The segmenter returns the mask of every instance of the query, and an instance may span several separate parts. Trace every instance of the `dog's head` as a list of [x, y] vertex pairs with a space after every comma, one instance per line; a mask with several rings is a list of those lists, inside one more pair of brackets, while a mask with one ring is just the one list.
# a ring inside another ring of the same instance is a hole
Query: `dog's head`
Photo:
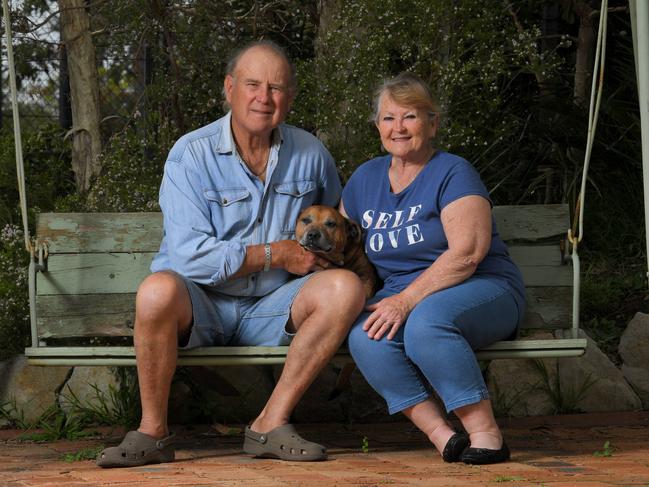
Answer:
[[359, 245], [361, 240], [361, 228], [357, 223], [343, 217], [335, 208], [318, 205], [305, 208], [299, 215], [295, 232], [297, 241], [306, 249], [318, 254], [339, 265], [343, 264], [345, 250], [351, 245]]

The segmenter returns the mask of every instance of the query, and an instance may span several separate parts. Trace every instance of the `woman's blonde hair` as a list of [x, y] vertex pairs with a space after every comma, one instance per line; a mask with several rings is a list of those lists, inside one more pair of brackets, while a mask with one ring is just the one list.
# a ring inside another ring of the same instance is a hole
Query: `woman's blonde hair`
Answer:
[[395, 77], [384, 81], [375, 92], [373, 103], [373, 120], [376, 124], [379, 119], [380, 104], [383, 96], [387, 95], [399, 105], [412, 107], [426, 111], [431, 118], [437, 115], [440, 111], [439, 106], [429, 87], [423, 80], [413, 73], [403, 72]]

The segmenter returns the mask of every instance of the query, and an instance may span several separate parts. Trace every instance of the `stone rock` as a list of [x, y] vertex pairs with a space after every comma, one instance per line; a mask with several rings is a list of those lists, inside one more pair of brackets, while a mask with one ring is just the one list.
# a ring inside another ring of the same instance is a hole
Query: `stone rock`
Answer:
[[621, 337], [618, 352], [623, 360], [624, 364], [629, 367], [645, 368], [646, 374], [649, 374], [649, 314], [646, 314], [638, 312], [628, 324]]
[[642, 408], [645, 410], [649, 410], [649, 372], [646, 368], [636, 367], [630, 367], [623, 363], [621, 370], [625, 378], [639, 397], [642, 402]]
[[25, 422], [30, 423], [36, 422], [46, 410], [54, 405], [56, 401], [56, 389], [63, 385], [70, 371], [70, 367], [55, 367], [29, 366], [26, 359], [22, 354], [9, 360], [3, 373], [0, 385], [0, 403], [9, 403], [16, 406], [18, 415], [22, 415]]
[[100, 395], [107, 399], [109, 396], [109, 391], [110, 387], [119, 388], [119, 383], [111, 368], [106, 366], [78, 366], [73, 369], [72, 374], [61, 391], [60, 400], [61, 407], [66, 411], [70, 411], [72, 405], [70, 401], [75, 396], [82, 406], [100, 405]]
[[524, 416], [537, 416], [553, 414], [554, 406], [544, 386], [542, 369], [546, 372], [549, 382], [553, 383], [557, 376], [557, 359], [547, 358], [537, 361], [526, 359], [500, 359], [491, 361], [488, 367], [487, 382], [494, 411], [497, 416], [519, 417]]
[[[583, 331], [581, 336], [587, 338], [588, 343], [585, 355], [581, 357], [537, 360], [494, 360], [489, 365], [487, 379], [494, 408], [497, 415], [528, 416], [575, 412], [619, 411], [640, 409], [642, 405], [640, 398], [625, 379], [622, 373]], [[559, 330], [555, 333], [558, 338], [571, 338], [570, 330]], [[550, 338], [547, 334], [536, 334], [525, 339], [539, 339]]]
[[[555, 408], [544, 386], [544, 374], [547, 374], [547, 382], [554, 383], [557, 377], [557, 364], [556, 359], [548, 358], [536, 361], [529, 359], [500, 359], [491, 361], [488, 366], [486, 378], [494, 411], [497, 416], [507, 416], [514, 417], [547, 415], [553, 413]], [[554, 338], [550, 332], [537, 331], [530, 335], [519, 339], [522, 340], [530, 340], [549, 339]]]
[[[587, 351], [582, 357], [563, 358], [559, 359], [559, 364], [561, 388], [564, 403], [568, 409], [574, 407], [578, 410], [585, 412], [620, 411], [639, 410], [642, 406], [641, 400], [626, 381], [622, 373], [597, 346], [595, 342], [582, 331], [583, 336], [587, 339]], [[558, 334], [568, 337], [569, 330], [559, 330]]]

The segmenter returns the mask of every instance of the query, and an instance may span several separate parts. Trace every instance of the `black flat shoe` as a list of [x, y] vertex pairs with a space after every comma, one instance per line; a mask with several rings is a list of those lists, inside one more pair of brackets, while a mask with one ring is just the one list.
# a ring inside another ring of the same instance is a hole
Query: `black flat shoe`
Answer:
[[503, 439], [503, 443], [500, 449], [496, 450], [483, 448], [475, 448], [469, 447], [465, 449], [461, 456], [461, 461], [467, 464], [476, 464], [480, 465], [504, 462], [510, 459], [510, 452], [506, 444]]
[[442, 453], [442, 457], [445, 462], [450, 463], [461, 461], [462, 452], [466, 449], [469, 444], [469, 438], [467, 434], [463, 433], [456, 433], [450, 437]]

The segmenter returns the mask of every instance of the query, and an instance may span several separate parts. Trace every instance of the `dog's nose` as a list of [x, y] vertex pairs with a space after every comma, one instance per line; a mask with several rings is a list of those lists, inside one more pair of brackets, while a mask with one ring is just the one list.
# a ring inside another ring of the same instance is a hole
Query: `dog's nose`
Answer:
[[315, 230], [310, 230], [309, 232], [308, 230], [306, 237], [307, 241], [311, 242], [318, 239], [320, 235], [319, 231]]

